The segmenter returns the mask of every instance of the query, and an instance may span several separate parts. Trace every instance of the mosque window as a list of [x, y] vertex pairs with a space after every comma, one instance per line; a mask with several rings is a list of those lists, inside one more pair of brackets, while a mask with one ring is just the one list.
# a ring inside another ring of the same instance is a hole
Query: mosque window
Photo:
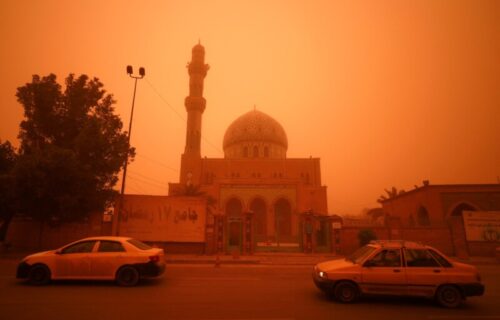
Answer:
[[253, 155], [254, 157], [258, 157], [259, 153], [258, 151], [258, 147], [256, 146], [254, 146], [253, 149]]
[[418, 211], [417, 216], [417, 221], [419, 226], [429, 226], [430, 224], [430, 222], [429, 215], [426, 208], [422, 206], [421, 206]]
[[248, 147], [245, 146], [243, 149], [243, 155], [244, 157], [248, 157]]
[[264, 157], [269, 157], [269, 150], [267, 146], [265, 146], [264, 149]]

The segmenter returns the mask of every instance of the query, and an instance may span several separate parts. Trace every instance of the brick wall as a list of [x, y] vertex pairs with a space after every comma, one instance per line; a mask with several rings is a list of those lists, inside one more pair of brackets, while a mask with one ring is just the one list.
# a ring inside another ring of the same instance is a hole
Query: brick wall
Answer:
[[[359, 248], [359, 242], [358, 235], [360, 230], [369, 229], [373, 230], [378, 239], [382, 240], [389, 239], [414, 241], [423, 243], [434, 247], [446, 254], [449, 255], [453, 254], [453, 246], [450, 237], [450, 231], [446, 228], [403, 228], [396, 230], [399, 232], [394, 233], [395, 230], [383, 227], [345, 227], [341, 229], [341, 254], [349, 254]], [[396, 233], [397, 237], [394, 236]]]
[[39, 222], [29, 219], [23, 218], [15, 218], [11, 223], [8, 230], [6, 240], [14, 249], [25, 250], [47, 250], [56, 249], [66, 244], [86, 237], [102, 235], [102, 214], [96, 214], [90, 216], [87, 221], [81, 222], [62, 224], [58, 226], [52, 226], [48, 224], [41, 225]]

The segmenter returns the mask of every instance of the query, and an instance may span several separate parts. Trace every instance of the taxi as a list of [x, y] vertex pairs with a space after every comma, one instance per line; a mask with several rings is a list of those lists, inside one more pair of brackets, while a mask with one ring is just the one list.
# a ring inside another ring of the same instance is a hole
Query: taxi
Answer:
[[478, 271], [476, 267], [450, 259], [433, 247], [414, 242], [390, 240], [384, 241], [373, 241], [362, 247], [346, 258], [328, 261], [317, 264], [314, 268], [312, 276], [314, 282], [317, 287], [340, 302], [351, 303], [355, 301], [362, 295], [384, 295], [417, 296], [435, 299], [442, 306], [450, 308], [458, 307], [465, 301], [466, 297], [483, 295], [485, 289]]
[[107, 236], [105, 237], [94, 237], [82, 239], [71, 243], [56, 250], [47, 251], [33, 254], [24, 258], [18, 265], [16, 277], [20, 279], [27, 279], [30, 284], [41, 285], [47, 284], [52, 280], [74, 279], [79, 280], [115, 280], [119, 286], [135, 286], [141, 278], [159, 277], [165, 271], [165, 259], [164, 250], [160, 248], [154, 248], [135, 239], [128, 237], [119, 237]]

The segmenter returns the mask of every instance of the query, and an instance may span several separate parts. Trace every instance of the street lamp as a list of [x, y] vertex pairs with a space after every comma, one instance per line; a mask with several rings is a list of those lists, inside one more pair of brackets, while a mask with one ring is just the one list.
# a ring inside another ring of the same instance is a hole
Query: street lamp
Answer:
[[127, 147], [128, 145], [126, 157], [124, 163], [122, 182], [120, 196], [120, 202], [119, 206], [118, 215], [117, 236], [119, 232], [119, 224], [121, 217], [123, 209], [124, 196], [125, 188], [126, 177], [128, 162], [128, 149], [130, 146], [130, 140], [131, 134], [134, 109], [136, 92], [137, 82], [138, 79], [142, 79], [145, 75], [145, 68], [141, 67], [139, 69], [139, 76], [133, 75], [133, 68], [130, 64], [126, 67], [126, 71], [129, 76], [134, 79], [134, 89], [132, 103], [131, 113], [129, 123], [129, 127], [127, 139]]

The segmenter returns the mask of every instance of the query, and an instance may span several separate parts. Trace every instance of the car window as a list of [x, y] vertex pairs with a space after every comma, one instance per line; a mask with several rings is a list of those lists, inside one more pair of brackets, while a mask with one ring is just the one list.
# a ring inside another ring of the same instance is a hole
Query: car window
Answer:
[[346, 261], [347, 260], [351, 261], [356, 264], [362, 262], [365, 258], [372, 254], [376, 249], [375, 247], [369, 246], [363, 246], [350, 255], [346, 257]]
[[439, 267], [440, 265], [426, 249], [405, 249], [405, 256], [406, 262], [408, 267]]
[[61, 253], [63, 254], [82, 253], [87, 253], [91, 252], [96, 242], [97, 241], [84, 241], [69, 246], [63, 249]]
[[429, 251], [434, 258], [444, 267], [448, 268], [452, 267], [452, 265], [447, 259], [437, 252], [435, 250], [429, 249]]
[[134, 239], [128, 239], [127, 241], [135, 247], [142, 250], [147, 250], [152, 249], [152, 247], [138, 240]]
[[401, 257], [400, 250], [398, 249], [386, 249], [388, 250], [383, 250], [374, 256], [374, 257], [369, 260], [369, 264], [370, 266], [381, 267], [400, 267], [401, 265]]
[[124, 252], [126, 251], [121, 243], [116, 241], [100, 241], [98, 252]]

